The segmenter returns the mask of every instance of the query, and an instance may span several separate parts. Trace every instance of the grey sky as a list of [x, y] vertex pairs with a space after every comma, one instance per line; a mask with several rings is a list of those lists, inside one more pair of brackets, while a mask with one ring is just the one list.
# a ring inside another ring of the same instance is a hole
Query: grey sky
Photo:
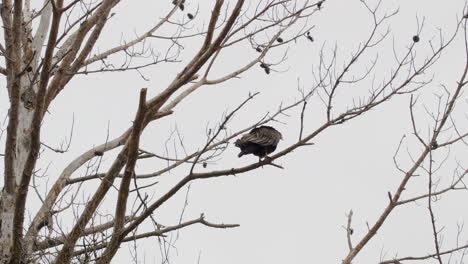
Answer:
[[[346, 224], [346, 212], [353, 210], [354, 241], [360, 239], [367, 229], [366, 223], [373, 224], [388, 202], [387, 192], [395, 189], [402, 176], [394, 166], [393, 157], [402, 136], [407, 135], [398, 158], [403, 168], [411, 163], [408, 153], [416, 155], [421, 148], [412, 134], [408, 108], [409, 96], [402, 96], [381, 107], [343, 125], [331, 128], [313, 141], [315, 145], [302, 148], [277, 161], [285, 170], [269, 166], [245, 174], [192, 182], [189, 194], [189, 202], [184, 215], [186, 220], [198, 217], [203, 212], [209, 221], [241, 224], [238, 228], [224, 230], [195, 226], [181, 230], [170, 256], [170, 263], [196, 263], [199, 256], [202, 264], [267, 263], [340, 263], [347, 253], [346, 233], [342, 226]], [[204, 147], [206, 128], [215, 126], [225, 112], [231, 110], [246, 98], [249, 92], [261, 92], [256, 101], [249, 103], [229, 125], [233, 129], [251, 124], [269, 111], [274, 112], [281, 103], [287, 104], [299, 98], [298, 87], [309, 88], [313, 82], [311, 73], [323, 44], [330, 53], [336, 42], [338, 49], [338, 67], [347, 59], [369, 33], [371, 19], [358, 0], [328, 0], [321, 13], [310, 22], [317, 26], [311, 32], [316, 42], [302, 38], [289, 46], [287, 61], [274, 68], [277, 72], [267, 75], [258, 66], [237, 79], [219, 85], [203, 88], [178, 106], [174, 115], [150, 126], [143, 135], [142, 147], [163, 154], [165, 141], [176, 127], [182, 135], [188, 152]], [[108, 130], [110, 139], [121, 134], [132, 122], [137, 104], [139, 89], [146, 86], [151, 97], [162, 90], [182, 68], [180, 63], [157, 65], [141, 71], [149, 80], [143, 80], [137, 72], [82, 75], [76, 78], [53, 105], [44, 124], [43, 141], [56, 147], [69, 133], [72, 115], [75, 119], [73, 139], [70, 151], [62, 155], [52, 154], [46, 151], [39, 165], [45, 168], [48, 164], [49, 187], [54, 178], [73, 157], [106, 140]], [[426, 40], [438, 38], [440, 28], [446, 39], [452, 34], [464, 7], [463, 0], [441, 1], [430, 0], [398, 1], [382, 2], [381, 13], [400, 9], [389, 25], [391, 32], [387, 40], [363, 59], [365, 65], [378, 54], [377, 79], [387, 74], [393, 62], [392, 39], [398, 50], [409, 46], [417, 28], [417, 20], [425, 19], [418, 56], [431, 51]], [[423, 255], [434, 251], [428, 213], [425, 200], [420, 203], [407, 205], [395, 210], [379, 233], [353, 263], [377, 263], [383, 253], [388, 260], [394, 256]], [[123, 1], [105, 32], [99, 45], [103, 50], [144, 31], [149, 23], [154, 23], [168, 7], [160, 1]], [[436, 104], [433, 94], [441, 91], [440, 83], [453, 88], [464, 64], [463, 43], [460, 37], [427, 75], [435, 74], [434, 82], [421, 91], [417, 112], [422, 130], [427, 131], [429, 122], [422, 106], [435, 110]], [[455, 246], [457, 224], [467, 219], [466, 192], [447, 194], [435, 206], [439, 226], [444, 228], [443, 248]], [[299, 112], [293, 111], [273, 125], [282, 132], [284, 139], [279, 146], [279, 150], [298, 140]], [[177, 223], [186, 193], [185, 189], [155, 213], [156, 219], [166, 226]], [[236, 167], [255, 161], [256, 156], [237, 158], [238, 149], [231, 144], [217, 164], [209, 164], [205, 170]], [[160, 263], [160, 247], [154, 238], [138, 242], [138, 258], [140, 263]], [[450, 159], [440, 173], [442, 187], [451, 182], [455, 161], [466, 162], [466, 148], [458, 147], [451, 150]], [[316, 97], [309, 104], [306, 116], [306, 130], [311, 131], [324, 120], [324, 105]], [[238, 60], [255, 51], [229, 50], [223, 63], [216, 66], [214, 75], [229, 72]], [[196, 27], [201, 27], [213, 1], [197, 3], [187, 0], [187, 12], [199, 9]], [[157, 196], [184, 174], [186, 168], [172, 171], [168, 179], [146, 191]], [[352, 102], [352, 93], [363, 94], [369, 89], [364, 85], [339, 93], [340, 108]], [[417, 195], [427, 190], [427, 178], [413, 179], [408, 188], [408, 194]], [[133, 244], [124, 244], [113, 263], [127, 263], [131, 257], [126, 248]], [[138, 171], [146, 172], [165, 164], [145, 161], [138, 165]], [[6, 94], [3, 88], [0, 93], [0, 114], [6, 115]], [[188, 43], [180, 58], [186, 62], [194, 48]], [[34, 213], [39, 205], [31, 195], [30, 211]], [[273, 54], [265, 59], [277, 62], [282, 54]], [[107, 199], [102, 207], [112, 205], [115, 200]], [[460, 238], [462, 244], [468, 239], [465, 231]], [[468, 129], [466, 122], [460, 122], [460, 129]], [[457, 117], [466, 120], [460, 111]], [[104, 165], [113, 160], [109, 158], [104, 160]], [[92, 194], [90, 187], [84, 196]], [[174, 232], [168, 239], [176, 239]], [[372, 7], [377, 1], [368, 1]]]

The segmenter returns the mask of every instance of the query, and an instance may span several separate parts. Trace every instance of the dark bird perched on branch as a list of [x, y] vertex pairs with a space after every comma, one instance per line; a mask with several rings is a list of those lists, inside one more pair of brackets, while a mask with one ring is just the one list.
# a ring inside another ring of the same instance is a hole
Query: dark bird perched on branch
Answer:
[[278, 143], [282, 138], [282, 134], [278, 131], [272, 127], [268, 126], [262, 126], [253, 129], [247, 134], [244, 135], [239, 139], [235, 142], [235, 146], [240, 148], [242, 150], [238, 155], [238, 157], [248, 154], [252, 154], [259, 157], [260, 159], [268, 154], [273, 152], [276, 148]]

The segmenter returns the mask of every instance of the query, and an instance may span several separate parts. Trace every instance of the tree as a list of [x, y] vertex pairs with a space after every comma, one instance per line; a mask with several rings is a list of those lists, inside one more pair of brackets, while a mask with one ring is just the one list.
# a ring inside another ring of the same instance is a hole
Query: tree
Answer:
[[[352, 121], [401, 96], [410, 98], [410, 110], [415, 137], [421, 145], [421, 150], [406, 170], [395, 163], [404, 175], [397, 189], [388, 193], [389, 202], [382, 214], [356, 244], [352, 242], [352, 212], [348, 214], [347, 237], [350, 251], [342, 263], [350, 263], [375, 235], [396, 207], [426, 198], [431, 215], [437, 259], [441, 262], [445, 253], [439, 250], [438, 233], [431, 204], [432, 198], [461, 188], [465, 173], [459, 175], [446, 189], [436, 190], [433, 183], [434, 157], [439, 150], [462, 142], [467, 134], [460, 133], [452, 117], [466, 82], [466, 65], [455, 87], [447, 88], [445, 94], [436, 97], [440, 106], [432, 116], [431, 130], [426, 136], [420, 132], [414, 113], [417, 93], [427, 86], [431, 80], [427, 73], [442, 56], [442, 52], [455, 42], [458, 35], [466, 33], [466, 19], [460, 19], [455, 31], [448, 39], [425, 41], [432, 49], [421, 58], [415, 53], [424, 38], [420, 36], [424, 22], [418, 23], [418, 29], [403, 52], [394, 50], [395, 63], [380, 81], [369, 82], [378, 64], [378, 59], [368, 59], [374, 49], [384, 44], [390, 32], [384, 28], [397, 12], [380, 13], [379, 4], [374, 5], [361, 1], [371, 20], [371, 30], [356, 51], [340, 66], [336, 48], [329, 56], [324, 45], [319, 51], [319, 60], [314, 63], [314, 82], [306, 89], [299, 89], [300, 99], [281, 105], [278, 109], [239, 129], [231, 126], [233, 119], [257, 97], [258, 93], [251, 93], [243, 99], [236, 98], [238, 105], [224, 114], [218, 124], [207, 128], [206, 141], [198, 150], [187, 152], [179, 135], [183, 156], [160, 155], [161, 145], [154, 152], [142, 147], [141, 135], [150, 127], [172, 117], [181, 103], [205, 86], [214, 86], [231, 81], [260, 66], [267, 75], [280, 70], [279, 65], [287, 59], [287, 47], [293, 47], [298, 40], [311, 44], [312, 19], [326, 8], [327, 2], [282, 0], [225, 2], [218, 0], [193, 12], [189, 2], [181, 0], [157, 4], [168, 12], [144, 33], [113, 47], [100, 51], [99, 41], [112, 21], [113, 13], [122, 3], [116, 0], [104, 0], [99, 2], [47, 0], [35, 9], [30, 1], [2, 1], [1, 14], [5, 36], [1, 48], [4, 64], [0, 71], [5, 77], [9, 102], [8, 123], [4, 140], [4, 183], [0, 206], [0, 249], [3, 263], [60, 263], [81, 262], [110, 263], [123, 243], [150, 237], [162, 237], [167, 233], [195, 224], [216, 228], [232, 228], [238, 225], [212, 223], [203, 216], [169, 226], [160, 225], [153, 214], [190, 183], [197, 180], [242, 174], [268, 166], [283, 169], [276, 161], [298, 149], [309, 146], [321, 135], [333, 128]], [[48, 112], [77, 77], [93, 78], [93, 73], [136, 71], [145, 80], [145, 68], [176, 63], [178, 74], [172, 78], [167, 76], [169, 84], [150, 99], [146, 87], [140, 90], [138, 104], [131, 126], [120, 135], [86, 151], [69, 162], [42, 197], [35, 181], [45, 171], [37, 165], [49, 156], [41, 151], [67, 152], [69, 143], [57, 149], [41, 141]], [[239, 167], [203, 170], [224, 154], [234, 139], [258, 126], [280, 120], [281, 116], [296, 111], [299, 123], [295, 140], [280, 148], [268, 158]], [[417, 172], [429, 175], [427, 193], [409, 198], [401, 198], [408, 183]], [[307, 106], [310, 101], [323, 103], [321, 123], [307, 125]], [[218, 66], [227, 60], [225, 54], [231, 49], [242, 50], [234, 69], [219, 73]], [[28, 221], [26, 215], [33, 190], [43, 203]], [[150, 173], [139, 172], [137, 165], [148, 159], [163, 161]], [[337, 96], [340, 91], [349, 87], [358, 87], [363, 84], [369, 88], [358, 90], [347, 98]], [[144, 192], [166, 181], [165, 190], [159, 190], [153, 198]], [[108, 210], [101, 205], [108, 199], [113, 218], [108, 221], [102, 215]], [[173, 169], [182, 176], [174, 182], [168, 176]], [[119, 58], [125, 61], [120, 67], [114, 65]], [[458, 135], [451, 139], [443, 138], [450, 133]], [[152, 228], [142, 232], [145, 224]], [[383, 263], [405, 261], [400, 259]]]

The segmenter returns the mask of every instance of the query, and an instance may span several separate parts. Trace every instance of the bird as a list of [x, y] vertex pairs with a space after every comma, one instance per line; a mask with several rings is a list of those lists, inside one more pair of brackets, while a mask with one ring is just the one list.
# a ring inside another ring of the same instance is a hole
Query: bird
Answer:
[[274, 128], [269, 126], [261, 126], [253, 129], [247, 134], [243, 135], [240, 139], [236, 140], [235, 146], [240, 148], [241, 152], [237, 155], [240, 159], [243, 155], [252, 154], [259, 157], [259, 161], [268, 154], [276, 150], [277, 146], [279, 142], [282, 138], [282, 134]]

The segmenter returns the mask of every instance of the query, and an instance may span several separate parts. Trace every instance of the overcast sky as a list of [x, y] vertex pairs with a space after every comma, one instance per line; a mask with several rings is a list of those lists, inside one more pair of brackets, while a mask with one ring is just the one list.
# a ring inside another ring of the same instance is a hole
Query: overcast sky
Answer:
[[[193, 182], [190, 186], [188, 203], [184, 216], [185, 220], [196, 218], [203, 212], [211, 222], [241, 224], [238, 228], [222, 230], [198, 226], [189, 227], [171, 235], [166, 239], [177, 240], [170, 252], [170, 263], [201, 263], [205, 264], [264, 263], [338, 263], [348, 254], [345, 227], [347, 211], [353, 210], [354, 242], [366, 234], [367, 224], [372, 225], [388, 203], [387, 191], [394, 191], [403, 176], [394, 166], [393, 156], [402, 137], [407, 135], [398, 159], [403, 167], [412, 163], [409, 154], [416, 156], [421, 149], [412, 135], [408, 108], [409, 96], [403, 96], [346, 124], [329, 129], [313, 141], [315, 145], [302, 148], [277, 161], [285, 170], [269, 166], [241, 175]], [[266, 75], [260, 67], [256, 67], [238, 79], [200, 90], [175, 109], [174, 115], [149, 127], [143, 135], [142, 147], [163, 155], [165, 143], [176, 127], [183, 137], [188, 153], [204, 147], [206, 128], [215, 126], [225, 112], [233, 109], [251, 93], [260, 92], [256, 100], [243, 109], [230, 125], [230, 131], [252, 124], [268, 111], [274, 112], [281, 103], [288, 104], [301, 97], [296, 88], [310, 88], [313, 84], [312, 70], [317, 64], [317, 54], [324, 44], [329, 55], [336, 43], [338, 50], [338, 65], [343, 64], [370, 32], [371, 18], [358, 0], [328, 0], [320, 14], [312, 18], [314, 43], [302, 38], [290, 45], [287, 60], [276, 68], [272, 74]], [[137, 72], [94, 74], [77, 77], [54, 103], [44, 123], [43, 141], [55, 147], [68, 136], [73, 116], [75, 121], [72, 144], [69, 152], [60, 156], [46, 152], [39, 165], [48, 169], [49, 180], [42, 179], [42, 184], [50, 186], [59, 172], [77, 155], [105, 141], [108, 133], [110, 138], [120, 135], [131, 123], [135, 112], [139, 89], [147, 86], [149, 95], [156, 95], [183, 69], [182, 63], [158, 65], [141, 71], [148, 80], [143, 80]], [[387, 40], [365, 57], [363, 67], [378, 53], [377, 78], [382, 78], [394, 64], [392, 45], [401, 50], [410, 45], [418, 23], [425, 19], [418, 56], [431, 52], [427, 40], [439, 38], [439, 28], [446, 39], [453, 33], [464, 6], [464, 0], [439, 1], [433, 0], [394, 0], [382, 2], [381, 14], [400, 9], [387, 26], [392, 30]], [[426, 200], [396, 209], [377, 235], [352, 263], [377, 263], [382, 255], [387, 259], [397, 256], [420, 256], [434, 251]], [[99, 43], [103, 50], [141, 33], [170, 7], [165, 1], [122, 1]], [[441, 91], [441, 84], [453, 90], [464, 63], [464, 49], [462, 39], [458, 38], [456, 43], [444, 53], [443, 57], [427, 75], [434, 74], [434, 82], [418, 93], [420, 100], [416, 110], [422, 130], [427, 131], [429, 123], [424, 108], [433, 109], [437, 106], [433, 94]], [[455, 246], [457, 225], [467, 219], [467, 192], [457, 192], [443, 197], [435, 206], [439, 227], [443, 227], [443, 249]], [[185, 189], [154, 214], [163, 225], [177, 224], [186, 193]], [[272, 123], [284, 135], [279, 150], [297, 140], [299, 119], [297, 110], [281, 118], [281, 123]], [[253, 162], [258, 158], [251, 156], [237, 158], [238, 149], [231, 143], [223, 157], [204, 170], [238, 167]], [[156, 238], [139, 241], [138, 257], [139, 263], [160, 263], [160, 248]], [[456, 161], [466, 164], [466, 147], [451, 149], [449, 161], [439, 174], [441, 187], [450, 182]], [[306, 131], [313, 131], [323, 119], [323, 106], [318, 98], [313, 98], [306, 114]], [[206, 26], [213, 1], [187, 1], [186, 12], [195, 12], [198, 7], [200, 14], [195, 21], [195, 27]], [[214, 74], [227, 73], [237, 61], [253, 51], [230, 50], [225, 56], [225, 60], [217, 65]], [[408, 187], [408, 193], [415, 195], [423, 193], [427, 187], [427, 178], [414, 178]], [[131, 256], [125, 244], [112, 263], [127, 263]], [[157, 197], [171, 184], [162, 182], [146, 192]], [[5, 88], [0, 93], [0, 112], [3, 117], [7, 113]], [[155, 170], [155, 163], [144, 162], [138, 165], [138, 170], [144, 172]], [[194, 48], [188, 43], [180, 58], [187, 62]], [[343, 91], [342, 104], [352, 102], [352, 91]], [[180, 179], [187, 170], [179, 170], [165, 176]], [[461, 129], [468, 129], [464, 113], [459, 113]], [[39, 205], [32, 200], [29, 207], [31, 214]], [[467, 233], [463, 232], [460, 238], [461, 244], [467, 241]], [[278, 56], [266, 58], [276, 61]], [[372, 7], [377, 1], [368, 1]], [[83, 197], [91, 195], [85, 191]]]

